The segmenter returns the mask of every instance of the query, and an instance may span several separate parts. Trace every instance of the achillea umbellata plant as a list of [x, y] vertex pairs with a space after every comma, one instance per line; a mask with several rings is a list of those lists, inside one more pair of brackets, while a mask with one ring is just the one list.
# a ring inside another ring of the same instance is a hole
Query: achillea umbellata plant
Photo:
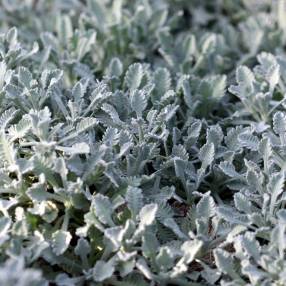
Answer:
[[57, 286], [112, 285], [116, 286], [179, 285], [185, 286], [213, 285], [236, 286], [244, 285], [281, 286], [286, 284], [286, 196], [285, 188], [286, 170], [286, 20], [285, 0], [245, 1], [149, 0], [2, 0], [0, 6], [0, 280], [0, 285]]

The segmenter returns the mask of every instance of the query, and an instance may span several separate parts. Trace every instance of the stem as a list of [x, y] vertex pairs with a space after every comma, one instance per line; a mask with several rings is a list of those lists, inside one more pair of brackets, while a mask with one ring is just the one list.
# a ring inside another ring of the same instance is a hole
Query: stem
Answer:
[[62, 198], [60, 195], [53, 193], [48, 193], [47, 191], [47, 196], [49, 199], [57, 201], [61, 203], [66, 203], [66, 199]]
[[80, 256], [83, 264], [83, 268], [87, 270], [89, 269], [89, 265], [88, 260], [86, 255], [82, 255]]
[[69, 223], [70, 217], [70, 210], [71, 209], [67, 208], [65, 213], [63, 222], [62, 226], [62, 230], [65, 231], [67, 231]]
[[271, 108], [269, 112], [267, 113], [267, 117], [268, 116], [280, 106], [278, 105], [280, 105], [284, 102], [286, 101], [286, 95], [285, 98], [284, 98], [278, 102], [275, 106]]
[[139, 138], [139, 143], [142, 143], [144, 139], [144, 135], [142, 127], [140, 123], [138, 123]]
[[216, 200], [219, 206], [220, 205], [224, 205], [223, 201], [222, 200], [217, 193], [218, 192], [214, 192], [213, 195]]
[[167, 158], [169, 155], [169, 153], [166, 141], [165, 139], [164, 141], [163, 145], [164, 143], [164, 148], [166, 156]]

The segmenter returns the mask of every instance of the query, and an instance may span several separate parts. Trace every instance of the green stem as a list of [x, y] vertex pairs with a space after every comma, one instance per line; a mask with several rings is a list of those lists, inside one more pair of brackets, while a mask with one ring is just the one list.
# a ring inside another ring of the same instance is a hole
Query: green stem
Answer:
[[65, 213], [63, 222], [61, 230], [62, 229], [63, 231], [67, 231], [69, 223], [70, 217], [70, 210], [71, 209], [67, 208]]

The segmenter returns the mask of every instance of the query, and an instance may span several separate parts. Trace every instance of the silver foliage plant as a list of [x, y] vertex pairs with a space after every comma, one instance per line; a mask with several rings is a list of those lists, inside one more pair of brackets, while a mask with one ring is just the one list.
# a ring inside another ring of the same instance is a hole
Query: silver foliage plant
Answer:
[[283, 0], [245, 1], [149, 0], [58, 0], [3, 0], [0, 5], [0, 172], [0, 285], [57, 285], [61, 286], [106, 285], [125, 286], [138, 285], [222, 285], [226, 286], [259, 285], [286, 285], [286, 197], [285, 192], [286, 144], [286, 57], [284, 49], [286, 40], [285, 4]]

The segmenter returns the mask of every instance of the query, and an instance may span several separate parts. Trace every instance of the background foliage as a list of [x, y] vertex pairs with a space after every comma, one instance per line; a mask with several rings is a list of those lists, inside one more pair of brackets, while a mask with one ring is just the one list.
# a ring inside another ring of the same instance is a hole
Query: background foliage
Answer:
[[2, 0], [0, 6], [0, 173], [0, 285], [57, 285], [61, 286], [102, 285], [128, 286], [163, 285], [264, 285], [286, 285], [286, 197], [284, 188], [286, 164], [286, 63], [285, 46], [286, 34], [285, 1], [255, 0], [248, 1], [146, 0]]

